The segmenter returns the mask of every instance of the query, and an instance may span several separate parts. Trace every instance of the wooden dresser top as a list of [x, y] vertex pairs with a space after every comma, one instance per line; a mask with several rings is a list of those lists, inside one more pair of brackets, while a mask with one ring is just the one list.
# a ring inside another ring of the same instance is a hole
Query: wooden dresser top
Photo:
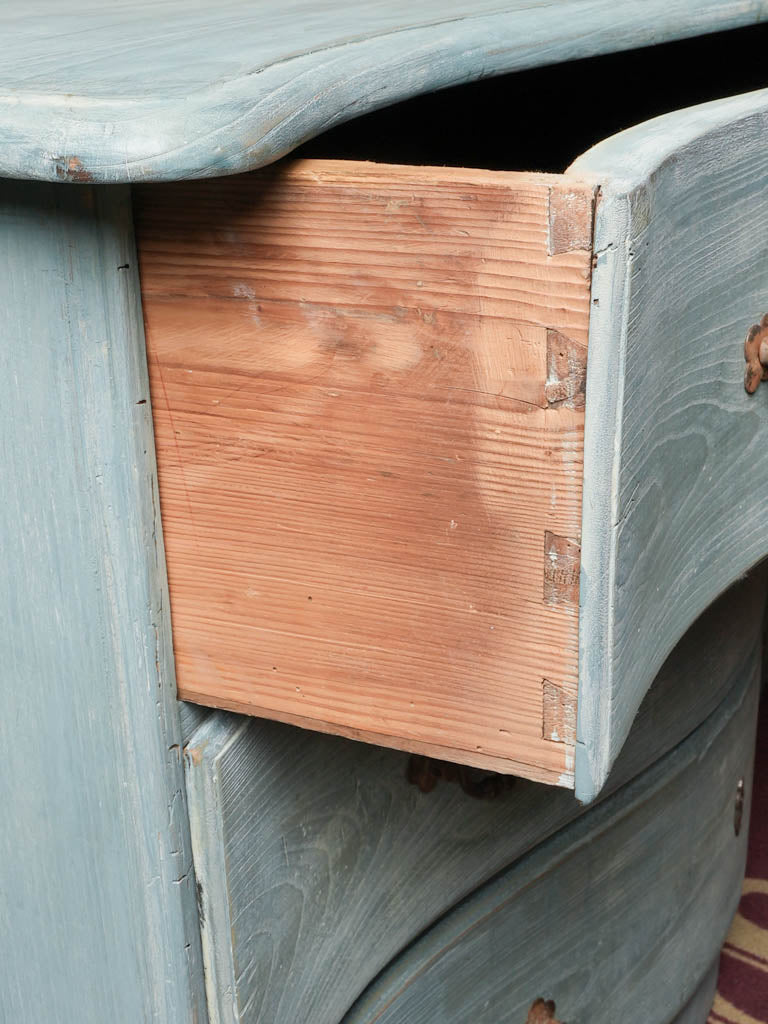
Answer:
[[0, 176], [70, 182], [110, 183], [218, 176], [266, 165], [335, 124], [414, 95], [489, 76], [756, 23], [768, 13], [766, 0], [476, 0], [420, 0], [370, 0], [354, 5], [315, 0], [223, 0], [215, 5], [191, 0], [159, 0], [149, 3], [78, 0], [64, 6], [52, 0], [9, 0], [0, 13], [4, 53], [0, 66]]

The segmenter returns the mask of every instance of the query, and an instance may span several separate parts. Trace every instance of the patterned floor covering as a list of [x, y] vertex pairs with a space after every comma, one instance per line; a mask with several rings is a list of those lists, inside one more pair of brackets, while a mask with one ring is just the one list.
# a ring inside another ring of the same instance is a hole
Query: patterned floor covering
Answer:
[[707, 1024], [767, 1024], [768, 1020], [768, 693], [765, 693], [761, 705], [748, 857], [745, 882], [739, 909], [722, 951], [717, 995]]

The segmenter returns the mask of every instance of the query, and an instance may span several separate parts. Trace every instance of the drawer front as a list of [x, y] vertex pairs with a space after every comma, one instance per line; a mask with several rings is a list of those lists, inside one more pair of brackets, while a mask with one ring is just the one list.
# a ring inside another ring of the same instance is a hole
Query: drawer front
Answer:
[[600, 182], [601, 196], [596, 221], [586, 419], [578, 728], [576, 790], [581, 799], [591, 799], [601, 788], [654, 674], [681, 635], [718, 594], [768, 553], [768, 394], [765, 385], [752, 395], [745, 390], [745, 336], [768, 310], [768, 178], [764, 158], [768, 127], [768, 90], [675, 112], [606, 140], [577, 161], [569, 172]]
[[689, 1001], [719, 950], [739, 902], [746, 855], [747, 829], [734, 829], [734, 802], [742, 780], [751, 779], [760, 677], [755, 671], [744, 678], [724, 706], [679, 747], [618, 793], [594, 806], [584, 816], [451, 911], [383, 973], [344, 1018], [344, 1024], [494, 1024], [523, 1021], [534, 999], [543, 995], [555, 1001], [558, 1021], [621, 1022], [625, 1024], [668, 1024]]
[[583, 433], [593, 189], [552, 176], [304, 160], [239, 178], [138, 191], [138, 236], [179, 690], [184, 698], [564, 785], [573, 785]]

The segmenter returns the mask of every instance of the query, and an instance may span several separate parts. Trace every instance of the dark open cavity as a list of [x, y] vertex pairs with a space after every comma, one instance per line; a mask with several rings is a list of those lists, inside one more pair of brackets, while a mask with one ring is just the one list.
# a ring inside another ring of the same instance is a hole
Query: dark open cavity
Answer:
[[299, 156], [372, 160], [384, 162], [560, 172], [589, 147], [610, 135], [662, 113], [767, 86], [768, 24], [505, 75], [418, 97], [364, 116], [327, 132], [296, 150]]

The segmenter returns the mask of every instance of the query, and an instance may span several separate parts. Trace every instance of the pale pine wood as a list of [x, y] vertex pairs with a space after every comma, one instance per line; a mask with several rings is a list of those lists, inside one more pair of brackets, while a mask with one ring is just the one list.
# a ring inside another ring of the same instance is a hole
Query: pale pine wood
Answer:
[[571, 703], [576, 696], [578, 571], [583, 433], [583, 370], [588, 322], [592, 188], [551, 176], [305, 160], [238, 179], [138, 191], [138, 235], [180, 695], [187, 699], [572, 786], [573, 735], [543, 738], [543, 691], [548, 682]]

